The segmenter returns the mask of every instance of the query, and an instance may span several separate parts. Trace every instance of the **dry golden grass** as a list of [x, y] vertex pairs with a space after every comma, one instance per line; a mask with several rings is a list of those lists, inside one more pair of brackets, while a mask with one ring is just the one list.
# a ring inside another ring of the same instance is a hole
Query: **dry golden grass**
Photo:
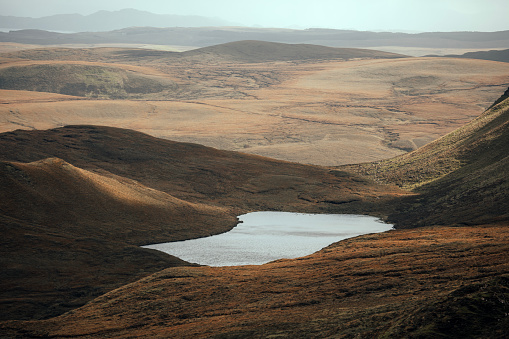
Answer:
[[[134, 129], [156, 136], [181, 141], [195, 142], [224, 149], [242, 151], [292, 161], [324, 165], [336, 165], [380, 160], [398, 155], [421, 146], [461, 126], [478, 115], [496, 99], [509, 81], [509, 64], [478, 60], [423, 58], [321, 62], [301, 62], [235, 63], [218, 60], [206, 63], [157, 59], [134, 58], [120, 49], [99, 49], [96, 54], [83, 56], [86, 60], [72, 62], [100, 66], [115, 66], [142, 76], [176, 82], [178, 88], [144, 96], [139, 100], [96, 100], [78, 101], [73, 97], [68, 100], [60, 97], [41, 103], [41, 97], [28, 93], [1, 92], [2, 100], [8, 104], [0, 106], [0, 132], [18, 128], [41, 129], [73, 124], [95, 124]], [[8, 61], [1, 66], [65, 63], [70, 61]], [[87, 60], [102, 60], [93, 63]]]

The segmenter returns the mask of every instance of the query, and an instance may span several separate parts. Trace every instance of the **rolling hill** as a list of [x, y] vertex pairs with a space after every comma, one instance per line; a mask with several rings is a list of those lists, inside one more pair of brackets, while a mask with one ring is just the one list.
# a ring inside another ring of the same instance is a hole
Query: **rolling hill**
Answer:
[[[359, 170], [378, 166], [378, 170], [364, 172], [376, 178], [414, 186], [418, 196], [389, 201], [402, 209], [389, 217], [398, 220], [398, 227], [427, 226], [362, 236], [335, 243], [312, 255], [292, 260], [280, 260], [260, 266], [216, 267], [177, 267], [166, 269], [100, 296], [82, 307], [54, 318], [40, 321], [5, 321], [0, 323], [1, 333], [6, 336], [103, 337], [164, 337], [175, 336], [185, 338], [228, 337], [332, 337], [501, 338], [509, 329], [506, 300], [509, 294], [509, 233], [507, 214], [507, 123], [509, 100], [506, 92], [495, 105], [469, 124], [421, 149], [397, 158], [361, 166]], [[180, 182], [177, 173], [186, 172], [194, 178], [185, 182], [199, 181], [199, 171], [205, 172], [210, 189], [202, 199], [230, 206], [235, 205], [223, 195], [260, 202], [285, 202], [279, 208], [290, 208], [295, 197], [285, 200], [273, 192], [298, 190], [309, 197], [311, 185], [326, 185], [366, 198], [367, 191], [377, 186], [345, 172], [301, 165], [215, 150], [196, 145], [160, 141], [135, 132], [101, 127], [79, 126], [46, 131], [19, 131], [1, 134], [2, 158], [37, 158], [52, 153], [102, 171], [107, 170], [150, 181], [154, 187], [165, 187], [158, 179], [170, 180], [160, 174], [170, 170], [174, 182]], [[68, 166], [60, 160], [51, 159], [25, 166]], [[146, 165], [157, 166], [164, 156], [166, 162], [158, 166], [163, 172], [149, 172]], [[71, 167], [71, 172], [89, 178], [94, 176]], [[449, 221], [458, 227], [428, 226]], [[325, 182], [326, 175], [334, 175], [339, 183]], [[131, 148], [121, 148], [115, 143], [121, 140]], [[347, 201], [337, 201], [328, 204], [349, 205]], [[239, 196], [238, 188], [251, 196]]]
[[204, 58], [204, 57], [225, 59], [238, 62], [248, 62], [252, 63], [278, 61], [299, 61], [312, 60], [316, 61], [325, 60], [346, 60], [358, 58], [398, 58], [406, 56], [397, 54], [373, 50], [350, 48], [336, 48], [317, 45], [305, 44], [290, 44], [262, 41], [246, 40], [205, 47], [183, 52], [179, 54], [184, 58], [197, 57]]
[[30, 319], [51, 317], [81, 305], [94, 297], [128, 282], [167, 267], [191, 264], [169, 255], [143, 249], [137, 246], [160, 241], [177, 240], [210, 235], [228, 230], [236, 224], [237, 220], [228, 209], [186, 202], [133, 181], [106, 173], [96, 174], [76, 167], [58, 158], [48, 158], [30, 163], [0, 162], [0, 226], [2, 231], [1, 252], [2, 277], [0, 281], [1, 319]]
[[504, 50], [495, 50], [485, 51], [469, 52], [459, 55], [446, 55], [446, 57], [461, 58], [468, 58], [475, 59], [488, 60], [504, 62], [509, 62], [509, 48]]
[[30, 49], [2, 54], [4, 58], [39, 60], [67, 60], [72, 61], [76, 60], [120, 62], [127, 63], [142, 60], [153, 62], [157, 60], [167, 62], [172, 60], [209, 61], [207, 60], [248, 63], [256, 63], [282, 61], [313, 61], [336, 60], [347, 60], [361, 58], [375, 59], [382, 58], [388, 59], [406, 57], [403, 55], [373, 50], [356, 48], [337, 48], [318, 45], [281, 43], [253, 40], [244, 40], [194, 49], [182, 52], [175, 52], [138, 48], [134, 49], [124, 48], [50, 48]]
[[230, 230], [237, 222], [236, 216], [244, 212], [258, 210], [288, 210], [313, 212], [334, 211], [354, 212], [367, 209], [376, 214], [384, 214], [389, 207], [379, 203], [407, 193], [394, 187], [384, 187], [344, 172], [280, 161], [244, 154], [216, 150], [199, 145], [180, 143], [155, 138], [139, 132], [108, 127], [86, 126], [70, 126], [51, 130], [37, 131], [16, 131], [0, 134], [0, 225], [3, 236], [0, 240], [2, 272], [0, 300], [2, 319], [38, 319], [52, 317], [82, 305], [96, 296], [164, 268], [191, 264], [158, 252], [137, 247], [145, 244], [202, 237]]
[[174, 27], [168, 28], [146, 27], [131, 27], [105, 32], [86, 32], [67, 34], [30, 29], [0, 33], [0, 42], [14, 42], [28, 44], [50, 45], [57, 44], [73, 44], [130, 43], [203, 47], [243, 40], [258, 40], [294, 44], [310, 44], [323, 45], [331, 47], [370, 48], [393, 46], [417, 48], [445, 48], [468, 49], [509, 48], [509, 31], [491, 32], [433, 32], [413, 34], [401, 33], [325, 29], [313, 28], [302, 30], [270, 28], [232, 27]]
[[507, 179], [509, 177], [507, 148], [509, 144], [509, 89], [495, 104], [481, 115], [463, 127], [417, 150], [402, 156], [374, 163], [350, 166], [346, 168], [360, 172], [380, 182], [388, 182], [413, 189], [420, 194], [402, 206], [399, 213], [392, 216], [393, 222], [410, 227], [434, 224], [448, 225], [453, 224], [476, 224], [501, 222], [506, 223], [509, 219], [509, 204], [507, 197], [509, 190]]

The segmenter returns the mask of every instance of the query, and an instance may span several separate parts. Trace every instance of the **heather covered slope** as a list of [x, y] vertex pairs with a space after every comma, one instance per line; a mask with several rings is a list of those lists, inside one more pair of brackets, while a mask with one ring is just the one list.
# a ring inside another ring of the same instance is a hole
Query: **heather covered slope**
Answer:
[[167, 194], [144, 186], [132, 180], [111, 175], [106, 176], [80, 169], [58, 158], [49, 158], [30, 163], [0, 162], [0, 227], [2, 236], [0, 240], [2, 275], [0, 282], [0, 299], [1, 319], [36, 319], [54, 316], [79, 306], [91, 299], [110, 290], [164, 268], [189, 264], [177, 258], [155, 251], [143, 249], [137, 246], [160, 241], [179, 240], [227, 231], [236, 224], [236, 218], [227, 209], [189, 203], [175, 198]]
[[236, 220], [228, 209], [191, 203], [175, 198], [170, 195], [142, 185], [135, 181], [105, 173], [102, 175], [78, 168], [58, 158], [49, 158], [30, 163], [8, 162], [0, 162], [0, 178], [0, 210], [3, 215], [34, 224], [45, 225], [59, 231], [63, 226], [68, 234], [106, 239], [112, 239], [135, 245], [144, 245], [148, 241], [167, 240], [179, 240], [223, 232], [235, 225]]
[[347, 167], [368, 175], [378, 181], [394, 183], [404, 187], [413, 187], [418, 196], [409, 199], [390, 219], [402, 226], [411, 227], [434, 224], [477, 224], [503, 222], [509, 221], [509, 185], [508, 181], [509, 173], [509, 105], [508, 90], [489, 110], [465, 126], [415, 151], [399, 157], [369, 164], [358, 165]]
[[279, 261], [260, 266], [174, 268], [165, 270], [101, 296], [79, 309], [49, 320], [26, 322], [5, 322], [0, 324], [0, 333], [13, 335], [20, 334], [33, 336], [98, 338], [102, 337], [201, 338], [266, 338], [270, 337], [311, 338], [337, 337], [342, 338], [504, 338], [509, 328], [506, 302], [509, 295], [508, 259], [509, 243], [509, 227], [456, 228], [436, 227], [385, 232], [381, 234], [361, 236], [336, 243], [317, 253], [300, 259]]
[[388, 202], [405, 192], [395, 187], [386, 187], [341, 171], [274, 160], [257, 156], [222, 151], [198, 145], [173, 142], [152, 137], [142, 133], [115, 128], [91, 126], [71, 126], [47, 131], [15, 131], [0, 134], [0, 225], [2, 236], [0, 240], [2, 273], [0, 281], [0, 304], [2, 319], [39, 319], [55, 316], [80, 306], [101, 294], [164, 268], [190, 264], [165, 254], [135, 246], [145, 244], [201, 237], [230, 230], [237, 222], [236, 215], [253, 210], [279, 210], [316, 212], [333, 211], [353, 212], [368, 211], [377, 214], [387, 214]]
[[30, 162], [56, 157], [83, 169], [108, 173], [134, 180], [145, 186], [167, 193], [182, 200], [233, 207], [239, 211], [267, 209], [305, 211], [346, 211], [355, 212], [365, 209], [369, 210], [381, 201], [407, 193], [394, 187], [379, 185], [355, 175], [322, 167], [298, 164], [235, 152], [223, 151], [195, 144], [175, 142], [157, 138], [138, 132], [117, 128], [94, 126], [69, 126], [50, 130], [32, 131], [19, 130], [0, 134], [0, 160]]

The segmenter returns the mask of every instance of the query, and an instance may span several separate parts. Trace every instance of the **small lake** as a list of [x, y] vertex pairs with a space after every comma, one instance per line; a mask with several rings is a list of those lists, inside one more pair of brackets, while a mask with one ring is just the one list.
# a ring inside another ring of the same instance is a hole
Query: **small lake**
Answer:
[[279, 259], [287, 258], [289, 259], [309, 255], [335, 242], [348, 238], [364, 234], [382, 232], [392, 229], [392, 225], [384, 223], [379, 219], [375, 217], [360, 215], [328, 214], [311, 214], [280, 212], [254, 212], [239, 216], [240, 223], [229, 232], [204, 238], [175, 242], [148, 245], [143, 247], [165, 252], [189, 262], [212, 266], [258, 265]]

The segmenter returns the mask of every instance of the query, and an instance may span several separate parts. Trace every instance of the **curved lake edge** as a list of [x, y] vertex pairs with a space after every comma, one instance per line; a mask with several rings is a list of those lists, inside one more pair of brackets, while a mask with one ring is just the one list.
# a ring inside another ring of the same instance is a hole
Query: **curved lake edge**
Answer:
[[142, 247], [161, 251], [191, 263], [208, 266], [225, 266], [258, 265], [281, 259], [293, 259], [313, 254], [339, 241], [366, 234], [379, 233], [394, 229], [393, 225], [384, 223], [380, 218], [368, 215], [350, 214], [321, 214], [271, 211], [259, 211], [244, 214], [237, 217], [239, 221], [230, 231], [211, 236], [193, 239], [148, 245]]

